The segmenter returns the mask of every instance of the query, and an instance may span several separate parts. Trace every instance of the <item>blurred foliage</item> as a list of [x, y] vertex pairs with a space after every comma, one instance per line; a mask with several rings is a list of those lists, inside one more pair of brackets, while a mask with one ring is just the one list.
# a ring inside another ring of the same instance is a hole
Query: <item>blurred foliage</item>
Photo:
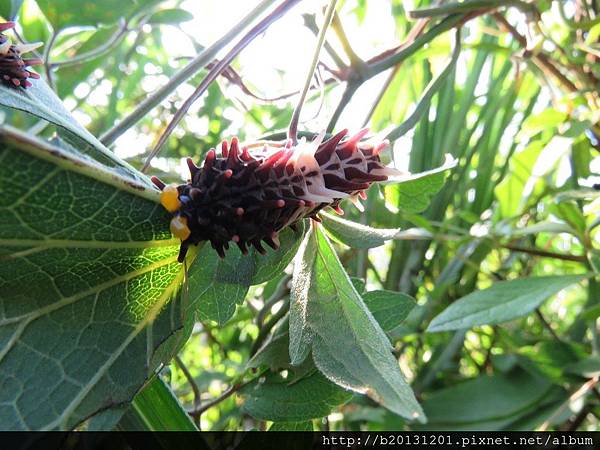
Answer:
[[[323, 232], [311, 236], [323, 253], [303, 255], [313, 264], [337, 268], [334, 247], [349, 277], [341, 269], [332, 282], [338, 304], [324, 306], [318, 317], [339, 317], [340, 329], [346, 326], [340, 311], [366, 320], [372, 328], [347, 328], [359, 336], [391, 343], [384, 362], [402, 368], [430, 422], [421, 425], [395, 414], [411, 400], [369, 397], [351, 393], [329, 381], [337, 372], [358, 367], [335, 329], [312, 343], [312, 357], [291, 365], [289, 325], [294, 319], [290, 262], [299, 245], [291, 234], [284, 261], [268, 261], [275, 269], [253, 279], [224, 280], [227, 274], [239, 272], [244, 259], [218, 261], [207, 248], [201, 251], [204, 266], [189, 284], [216, 286], [205, 304], [177, 361], [163, 367], [160, 376], [143, 389], [118, 425], [121, 429], [194, 428], [185, 416], [178, 423], [167, 385], [202, 430], [423, 430], [598, 430], [600, 426], [600, 323], [600, 189], [600, 5], [595, 0], [491, 1], [489, 7], [474, 6], [468, 1], [345, 0], [338, 5], [339, 23], [329, 31], [320, 69], [321, 91], [314, 89], [305, 108], [319, 114], [303, 126], [313, 132], [368, 125], [376, 132], [390, 133], [420, 107], [417, 125], [394, 142], [396, 163], [414, 174], [444, 166], [448, 152], [459, 164], [410, 183], [371, 188], [363, 213], [347, 205], [345, 220], [324, 216]], [[167, 81], [194, 56], [172, 45], [179, 40], [199, 52], [213, 42], [199, 42], [183, 23], [201, 28], [207, 20], [189, 0], [112, 1], [0, 0], [0, 17], [16, 18], [24, 40], [45, 42], [45, 80], [92, 135], [101, 136]], [[301, 67], [278, 69], [278, 54], [271, 54], [273, 66], [264, 68], [287, 89], [258, 87], [244, 74], [253, 67], [236, 60], [190, 111], [151, 168], [151, 173], [176, 182], [183, 157], [199, 158], [223, 139], [236, 134], [244, 141], [287, 128], [300, 86], [289, 87], [284, 80]], [[180, 86], [116, 142], [114, 152], [139, 169], [166, 125], [202, 78], [204, 70]], [[65, 133], [60, 123], [44, 121], [16, 109], [2, 107], [0, 116], [5, 123], [43, 138]], [[382, 38], [365, 25], [382, 3], [393, 20], [393, 33]], [[396, 367], [381, 374], [380, 384], [401, 390], [403, 381]], [[462, 48], [457, 62], [448, 66], [455, 28], [461, 28]], [[371, 54], [352, 50], [361, 41], [372, 47]], [[88, 428], [106, 428], [110, 422], [93, 419]], [[314, 19], [321, 1], [302, 11]], [[292, 38], [268, 31], [261, 40]], [[331, 364], [336, 350], [349, 359]], [[160, 421], [160, 414], [174, 415], [173, 421]], [[356, 378], [374, 376], [357, 370]], [[423, 97], [432, 85], [431, 99]]]

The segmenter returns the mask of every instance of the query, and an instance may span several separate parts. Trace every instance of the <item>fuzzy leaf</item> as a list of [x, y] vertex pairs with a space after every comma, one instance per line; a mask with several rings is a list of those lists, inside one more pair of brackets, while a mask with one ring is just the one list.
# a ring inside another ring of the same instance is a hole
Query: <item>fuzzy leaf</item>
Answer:
[[[393, 204], [399, 206], [401, 210], [411, 213], [418, 213], [424, 211], [428, 206], [431, 200], [432, 196], [441, 190], [449, 173], [456, 165], [457, 161], [448, 157], [443, 166], [425, 172], [414, 174], [407, 178], [398, 181], [397, 184], [385, 186], [386, 197], [390, 196]], [[394, 180], [389, 181], [394, 183]]]
[[318, 227], [313, 227], [301, 246], [294, 273], [291, 297], [290, 322], [290, 355], [292, 364], [300, 364], [311, 350], [314, 362], [318, 369], [330, 379], [339, 385], [367, 395], [399, 415], [413, 419], [424, 420], [424, 415], [411, 389], [406, 382], [395, 359], [388, 339], [353, 286], [323, 231]]
[[362, 297], [366, 305], [373, 315], [384, 331], [389, 331], [397, 326], [405, 319], [416, 304], [415, 300], [411, 297], [403, 293], [383, 290], [377, 290], [364, 293]]
[[395, 229], [378, 229], [347, 220], [325, 213], [320, 213], [326, 230], [337, 240], [350, 247], [355, 248], [365, 249], [377, 247], [382, 245], [388, 240], [392, 239], [398, 234], [399, 230]]
[[267, 374], [264, 381], [254, 381], [240, 390], [240, 395], [244, 398], [243, 411], [260, 420], [268, 420], [280, 422], [296, 422], [319, 418], [326, 416], [336, 407], [347, 402], [352, 397], [351, 393], [337, 386], [318, 372], [315, 372], [309, 376], [291, 384], [279, 375], [274, 373]]

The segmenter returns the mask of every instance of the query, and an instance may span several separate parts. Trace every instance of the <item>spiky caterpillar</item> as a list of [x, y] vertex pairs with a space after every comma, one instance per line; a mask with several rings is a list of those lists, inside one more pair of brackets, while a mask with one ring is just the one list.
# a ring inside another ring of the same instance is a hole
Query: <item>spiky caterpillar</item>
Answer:
[[282, 229], [308, 217], [317, 219], [317, 213], [328, 205], [341, 214], [340, 200], [347, 198], [360, 205], [358, 197], [365, 198], [365, 191], [373, 182], [387, 180], [389, 176], [402, 175], [399, 171], [383, 166], [379, 154], [388, 145], [387, 141], [377, 142], [359, 142], [368, 133], [366, 129], [345, 140], [348, 131], [344, 130], [324, 142], [322, 134], [311, 143], [301, 140], [295, 147], [290, 140], [283, 143], [254, 144], [240, 148], [237, 138], [222, 143], [220, 156], [213, 148], [208, 152], [201, 168], [197, 167], [191, 159], [187, 160], [191, 175], [190, 182], [180, 185], [166, 185], [156, 177], [151, 178], [161, 190], [161, 204], [174, 215], [171, 224], [171, 232], [182, 241], [178, 260], [182, 263], [190, 245], [209, 240], [218, 254], [223, 258], [230, 241], [235, 242], [245, 255], [251, 245], [261, 253], [265, 252], [262, 242], [277, 250], [279, 246], [278, 234]]
[[42, 64], [42, 60], [38, 58], [23, 59], [22, 55], [35, 49], [42, 45], [42, 43], [26, 44], [12, 44], [10, 40], [6, 35], [2, 34], [5, 31], [15, 27], [14, 22], [0, 23], [0, 80], [9, 85], [16, 87], [21, 87], [26, 88], [32, 85], [29, 79], [39, 79], [39, 75], [28, 68], [28, 66]]

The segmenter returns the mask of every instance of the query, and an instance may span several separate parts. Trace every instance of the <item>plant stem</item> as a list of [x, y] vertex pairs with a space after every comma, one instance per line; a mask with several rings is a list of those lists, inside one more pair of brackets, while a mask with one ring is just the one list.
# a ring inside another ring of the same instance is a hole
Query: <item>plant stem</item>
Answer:
[[139, 121], [150, 111], [165, 99], [180, 85], [186, 81], [213, 60], [219, 51], [227, 45], [244, 29], [248, 26], [277, 0], [262, 0], [253, 10], [218, 40], [213, 44], [207, 48], [170, 79], [166, 84], [144, 100], [137, 108], [119, 123], [102, 135], [100, 139], [105, 145], [109, 146], [115, 142], [117, 138]]
[[49, 87], [53, 90], [55, 89], [54, 83], [52, 75], [52, 66], [50, 60], [50, 54], [56, 40], [58, 36], [59, 32], [53, 31], [44, 49], [44, 52], [42, 58], [43, 59], [46, 76]]
[[471, 12], [471, 11], [484, 8], [484, 9], [506, 7], [513, 6], [527, 12], [535, 11], [535, 7], [520, 0], [468, 0], [460, 3], [450, 3], [439, 6], [414, 10], [408, 12], [409, 17], [413, 19], [446, 15], [457, 13]]
[[[343, 69], [347, 67], [343, 60], [329, 42], [325, 41], [323, 47], [327, 52], [330, 56], [336, 65], [338, 69]], [[319, 31], [315, 18], [313, 14], [305, 14], [301, 17], [303, 17], [305, 25], [316, 37], [318, 37]]]
[[351, 67], [357, 68], [364, 67], [365, 63], [356, 53], [352, 47], [342, 25], [341, 20], [336, 12], [333, 17], [331, 25], [333, 29], [336, 33], [341, 43], [343, 48], [351, 63]]
[[[196, 410], [201, 408], [201, 393], [199, 388], [196, 382], [185, 364], [177, 354], [174, 359], [178, 367], [180, 368], [191, 387], [194, 394], [194, 409]], [[200, 417], [194, 417], [196, 425], [200, 431]]]
[[94, 49], [89, 51], [65, 60], [51, 63], [51, 67], [55, 68], [58, 67], [67, 67], [80, 64], [98, 57], [111, 49], [117, 45], [123, 36], [129, 31], [127, 21], [121, 20], [118, 30], [103, 44]]
[[569, 261], [580, 262], [585, 263], [587, 260], [585, 256], [572, 255], [568, 254], [561, 254], [533, 248], [522, 247], [510, 244], [501, 244], [500, 247], [516, 252], [526, 253], [537, 256], [557, 259]]
[[180, 109], [175, 114], [173, 118], [159, 138], [158, 142], [151, 151], [141, 170], [143, 173], [148, 169], [152, 160], [160, 151], [166, 141], [192, 105], [206, 90], [215, 79], [227, 68], [230, 63], [246, 46], [267, 29], [270, 25], [281, 17], [290, 9], [297, 4], [301, 0], [285, 0], [271, 13], [263, 19], [245, 35], [241, 39], [208, 73], [194, 92], [184, 103]]
[[220, 403], [245, 386], [251, 383], [256, 379], [261, 377], [268, 369], [258, 374], [257, 376], [244, 382], [239, 382], [235, 383], [221, 394], [220, 396], [206, 403], [199, 408], [188, 412], [191, 416], [195, 417], [199, 417], [207, 410], [216, 405]]
[[327, 127], [327, 132], [330, 133], [332, 132], [341, 114], [348, 103], [349, 103], [357, 89], [359, 88], [363, 81], [358, 81], [350, 80], [347, 84], [345, 90], [342, 95], [342, 97], [331, 118]]
[[298, 102], [293, 112], [288, 131], [288, 138], [292, 140], [294, 144], [297, 142], [298, 122], [299, 122], [300, 114], [313, 78], [318, 62], [321, 49], [325, 40], [326, 31], [331, 23], [335, 10], [337, 0], [331, 0], [327, 8], [323, 24], [319, 32], [318, 40], [310, 67]]

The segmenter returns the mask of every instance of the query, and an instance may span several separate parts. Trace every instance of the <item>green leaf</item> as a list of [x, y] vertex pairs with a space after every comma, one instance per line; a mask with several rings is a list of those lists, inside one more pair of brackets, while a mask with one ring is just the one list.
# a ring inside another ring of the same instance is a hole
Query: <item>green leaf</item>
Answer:
[[101, 2], [88, 0], [36, 0], [38, 5], [55, 30], [60, 30], [72, 26], [95, 26], [101, 24], [110, 24], [115, 22], [122, 17], [127, 17], [138, 9], [140, 5], [157, 3], [157, 0], [102, 0]]
[[509, 164], [509, 170], [507, 176], [494, 188], [494, 192], [499, 201], [502, 217], [511, 217], [517, 214], [522, 208], [522, 206], [527, 199], [523, 194], [525, 190], [525, 186], [532, 175], [534, 166], [545, 146], [546, 142], [541, 140], [534, 140], [521, 151], [513, 155]]
[[334, 408], [347, 402], [352, 397], [351, 393], [337, 386], [318, 372], [314, 372], [311, 376], [302, 379], [292, 384], [277, 373], [270, 373], [262, 380], [253, 381], [238, 392], [244, 400], [243, 411], [260, 420], [269, 420], [279, 422], [298, 422], [328, 416]]
[[347, 220], [325, 213], [321, 212], [320, 216], [327, 231], [331, 235], [337, 240], [346, 245], [353, 248], [367, 249], [377, 247], [383, 245], [387, 240], [392, 239], [398, 234], [399, 230], [393, 229], [378, 229]]
[[547, 108], [540, 113], [535, 115], [530, 115], [524, 122], [519, 133], [518, 140], [524, 140], [525, 138], [533, 136], [540, 132], [548, 129], [557, 127], [568, 119], [568, 114], [564, 112], [561, 112], [553, 108]]
[[3, 0], [0, 3], [0, 16], [4, 18], [9, 21], [14, 19], [18, 13], [23, 3], [23, 0]]
[[552, 386], [548, 380], [533, 376], [522, 370], [516, 370], [507, 375], [501, 374], [490, 376], [484, 375], [429, 394], [423, 401], [423, 407], [429, 419], [428, 425], [418, 426], [419, 429], [437, 430], [441, 429], [448, 430], [500, 430], [505, 423], [510, 423], [516, 416], [539, 406], [550, 390]]
[[586, 378], [591, 378], [596, 377], [600, 375], [600, 357], [596, 356], [591, 356], [587, 358], [571, 364], [565, 367], [565, 371], [566, 373], [579, 375]]
[[384, 331], [388, 331], [396, 327], [405, 319], [416, 304], [415, 300], [408, 295], [397, 292], [382, 290], [377, 290], [361, 294], [364, 302]]
[[362, 278], [354, 277], [350, 277], [351, 282], [358, 293], [362, 295], [365, 292], [366, 288], [366, 281]]
[[397, 414], [413, 419], [424, 420], [423, 413], [412, 392], [402, 375], [398, 363], [393, 356], [389, 340], [353, 286], [323, 231], [317, 225], [306, 237], [300, 249], [294, 272], [291, 296], [290, 323], [290, 356], [293, 365], [301, 363], [311, 350], [316, 367], [326, 376], [339, 385], [367, 395]]
[[0, 260], [0, 369], [0, 429], [71, 429], [84, 420], [130, 401], [159, 365], [169, 360], [186, 338], [193, 320], [184, 297], [178, 295], [184, 267], [176, 261], [179, 244], [168, 232], [169, 216], [157, 201], [157, 191], [135, 184], [94, 162], [28, 137], [12, 129], [0, 128]]
[[231, 247], [227, 252], [225, 258], [221, 259], [209, 245], [204, 246], [200, 251], [197, 259], [196, 268], [189, 277], [189, 288], [196, 293], [196, 297], [192, 299], [194, 307], [198, 312], [200, 320], [212, 320], [223, 326], [233, 315], [237, 305], [241, 304], [245, 297], [250, 286], [262, 283], [280, 275], [293, 258], [301, 241], [304, 230], [303, 224], [299, 224], [299, 229], [295, 232], [289, 228], [280, 233], [280, 248], [276, 250], [268, 249], [266, 255], [262, 255], [252, 249], [247, 256], [243, 255], [237, 247]]
[[386, 197], [393, 205], [398, 205], [401, 210], [411, 213], [418, 213], [424, 211], [428, 206], [433, 195], [440, 191], [444, 184], [446, 177], [449, 173], [456, 165], [457, 161], [447, 157], [447, 161], [440, 167], [422, 173], [414, 174], [407, 178], [400, 181], [393, 185], [386, 185], [385, 190]]
[[274, 371], [289, 367], [290, 363], [289, 350], [289, 324], [288, 320], [284, 320], [277, 327], [268, 341], [262, 345], [247, 363], [247, 368], [257, 368], [264, 364]]
[[187, 11], [177, 8], [167, 9], [158, 11], [151, 16], [148, 21], [149, 24], [168, 24], [175, 25], [184, 22], [190, 21], [194, 19], [193, 15]]
[[198, 430], [171, 390], [160, 377], [155, 376], [135, 397], [127, 412], [119, 424], [120, 429], [128, 431], [198, 431]]
[[137, 183], [150, 187], [152, 186], [147, 178], [139, 175], [137, 171], [125, 162], [118, 158], [83, 127], [77, 123], [58, 97], [54, 93], [42, 80], [34, 80], [32, 86], [27, 89], [15, 89], [4, 84], [0, 84], [0, 105], [9, 108], [20, 110], [47, 121], [59, 127], [69, 134], [64, 137], [70, 137], [71, 144], [78, 148], [72, 151], [80, 157], [84, 154], [106, 166], [118, 171], [121, 176], [129, 178]]
[[313, 425], [312, 421], [303, 421], [301, 422], [274, 422], [271, 426], [268, 431], [313, 431]]
[[496, 324], [527, 315], [547, 299], [561, 290], [588, 277], [587, 273], [579, 275], [549, 276], [542, 277], [524, 278], [515, 280], [499, 282], [486, 289], [474, 292], [456, 301], [433, 319], [428, 328], [429, 332], [456, 330], [486, 324]]

